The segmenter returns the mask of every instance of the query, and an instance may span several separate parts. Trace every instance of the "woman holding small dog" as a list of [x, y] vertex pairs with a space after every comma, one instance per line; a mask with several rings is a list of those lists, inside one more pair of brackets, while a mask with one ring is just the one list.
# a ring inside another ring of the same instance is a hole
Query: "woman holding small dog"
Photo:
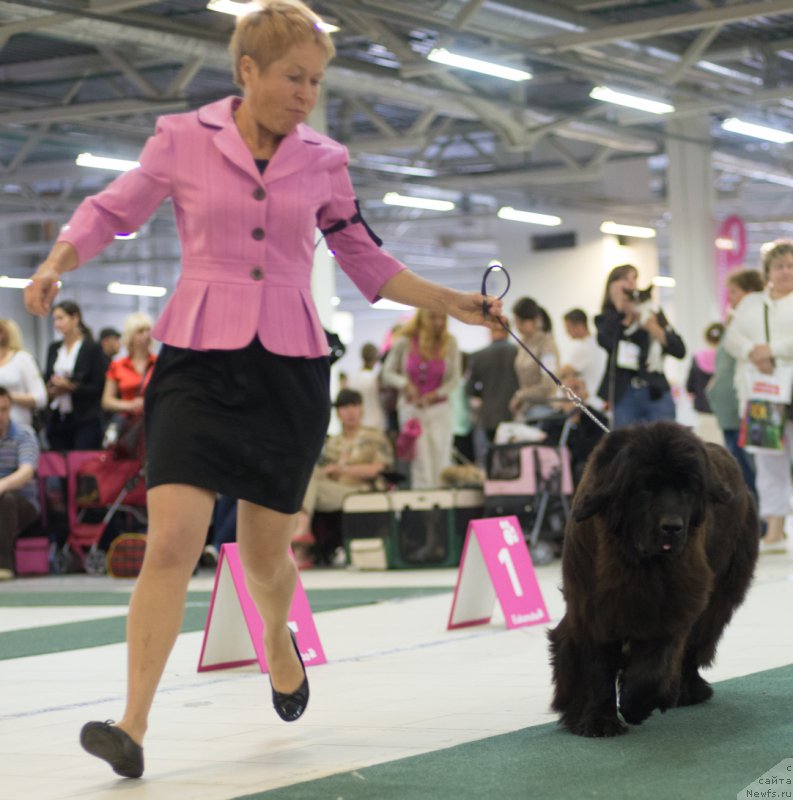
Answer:
[[297, 574], [288, 550], [301, 502], [325, 437], [330, 412], [328, 344], [310, 290], [316, 227], [323, 231], [339, 263], [370, 301], [380, 296], [484, 325], [484, 314], [500, 316], [501, 302], [477, 293], [461, 293], [421, 279], [380, 248], [380, 242], [363, 221], [347, 169], [349, 154], [343, 146], [303, 124], [316, 105], [327, 64], [335, 49], [319, 18], [298, 0], [259, 0], [260, 8], [239, 18], [230, 45], [235, 80], [243, 96], [227, 97], [187, 113], [163, 116], [139, 158], [140, 165], [82, 202], [24, 292], [28, 310], [41, 316], [50, 310], [62, 276], [98, 254], [114, 240], [115, 231], [136, 231], [167, 197], [172, 201], [182, 246], [182, 269], [178, 284], [152, 332], [163, 345], [145, 395], [149, 527], [144, 564], [131, 598], [127, 629], [128, 653], [127, 707], [118, 723], [88, 722], [80, 733], [83, 747], [125, 777], [138, 778], [144, 772], [143, 741], [154, 696], [180, 628], [189, 580], [201, 553], [217, 492], [238, 498], [237, 541], [249, 591], [264, 622], [264, 639], [275, 712], [286, 722], [296, 721], [306, 709], [310, 690], [298, 646], [287, 625]]
[[598, 344], [608, 352], [608, 364], [598, 394], [609, 406], [614, 429], [640, 422], [675, 419], [675, 407], [669, 384], [663, 372], [663, 358], [666, 354], [682, 360], [686, 352], [682, 338], [673, 329], [661, 311], [644, 311], [636, 300], [638, 270], [633, 265], [625, 264], [612, 269], [607, 279], [601, 314], [595, 318]]
[[[745, 409], [753, 376], [759, 374], [777, 377], [784, 381], [789, 391], [793, 364], [793, 240], [781, 240], [771, 244], [763, 254], [763, 268], [766, 285], [765, 291], [749, 294], [741, 300], [727, 329], [724, 344], [728, 353], [736, 358], [736, 386], [741, 410]], [[777, 453], [760, 450], [755, 451], [756, 481], [760, 516], [767, 521], [767, 531], [762, 543], [761, 552], [785, 552], [785, 518], [790, 512], [791, 492], [791, 462], [793, 458], [793, 422], [790, 418], [791, 406], [788, 402], [781, 450]]]

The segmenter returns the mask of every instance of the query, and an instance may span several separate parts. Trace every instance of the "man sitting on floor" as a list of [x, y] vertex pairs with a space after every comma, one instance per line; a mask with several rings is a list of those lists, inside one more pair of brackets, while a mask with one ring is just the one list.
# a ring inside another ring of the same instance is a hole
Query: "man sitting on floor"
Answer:
[[39, 455], [39, 448], [34, 431], [29, 426], [12, 422], [10, 416], [12, 401], [7, 388], [0, 387], [0, 580], [14, 579], [14, 547], [19, 534], [32, 525], [39, 518], [39, 503], [35, 478]]
[[[319, 464], [315, 469], [305, 495], [297, 526], [297, 533], [293, 543], [299, 565], [305, 567], [310, 565], [306, 550], [315, 542], [311, 530], [311, 523], [314, 512], [340, 512], [345, 498], [351, 494], [376, 489], [378, 476], [393, 465], [393, 453], [390, 443], [382, 431], [362, 426], [363, 401], [360, 392], [349, 389], [341, 389], [334, 404], [342, 429], [341, 433], [327, 439]], [[327, 546], [338, 543], [322, 543]]]

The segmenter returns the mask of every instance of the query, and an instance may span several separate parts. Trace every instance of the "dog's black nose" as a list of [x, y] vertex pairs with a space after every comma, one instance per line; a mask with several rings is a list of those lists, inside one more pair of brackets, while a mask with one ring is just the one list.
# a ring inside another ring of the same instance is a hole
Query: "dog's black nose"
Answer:
[[683, 530], [683, 521], [681, 517], [676, 517], [672, 518], [663, 518], [660, 524], [661, 531], [667, 536], [672, 537], [679, 536]]

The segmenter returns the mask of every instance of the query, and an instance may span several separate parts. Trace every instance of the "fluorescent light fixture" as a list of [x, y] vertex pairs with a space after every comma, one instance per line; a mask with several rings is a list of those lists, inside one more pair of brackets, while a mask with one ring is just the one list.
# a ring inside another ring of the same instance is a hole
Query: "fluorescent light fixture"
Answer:
[[664, 114], [674, 112], [674, 106], [666, 103], [649, 99], [613, 90], [604, 86], [596, 86], [591, 91], [589, 96], [594, 99], [619, 105], [638, 110], [646, 111], [655, 114]]
[[151, 297], [162, 297], [168, 292], [166, 287], [142, 285], [125, 284], [114, 281], [107, 285], [107, 291], [112, 294]]
[[359, 168], [389, 173], [401, 174], [419, 177], [434, 177], [438, 174], [436, 170], [424, 167], [386, 163], [381, 163], [360, 159], [355, 163]]
[[532, 224], [547, 226], [559, 226], [563, 220], [557, 216], [518, 210], [508, 206], [500, 207], [497, 213], [498, 218], [509, 220]]
[[242, 16], [262, 8], [258, 3], [252, 2], [239, 2], [236, 0], [210, 0], [206, 7], [209, 10], [236, 16]]
[[138, 231], [128, 233], [116, 233], [114, 238], [117, 240], [135, 240], [138, 236]]
[[676, 281], [673, 277], [667, 276], [657, 276], [652, 279], [652, 284], [658, 287], [663, 288], [674, 288], [676, 285]]
[[723, 237], [715, 238], [715, 245], [717, 249], [725, 251], [731, 251], [736, 248], [735, 242], [731, 239]]
[[5, 288], [24, 289], [31, 283], [30, 279], [13, 278], [6, 276], [0, 276], [0, 288]]
[[76, 164], [80, 166], [125, 172], [136, 168], [140, 166], [139, 162], [108, 157], [95, 156], [89, 153], [80, 153], [76, 159]]
[[414, 307], [406, 305], [383, 298], [382, 298], [375, 303], [371, 305], [371, 308], [378, 310], [390, 310], [409, 311], [413, 311]]
[[341, 303], [341, 299], [337, 296], [333, 296], [330, 300], [330, 305], [334, 307], [338, 307]]
[[725, 130], [751, 137], [782, 144], [793, 142], [793, 133], [757, 124], [746, 122], [736, 118], [728, 118], [723, 121], [721, 127]]
[[[261, 10], [262, 6], [259, 3], [236, 0], [210, 0], [206, 7], [209, 10], [241, 17], [253, 12]], [[337, 26], [323, 21], [317, 22], [317, 27], [328, 33], [338, 32], [341, 29]]]
[[436, 48], [431, 51], [427, 57], [431, 61], [449, 66], [460, 68], [513, 81], [524, 81], [532, 78], [532, 74], [527, 71], [497, 64], [490, 62], [453, 53], [443, 48]]
[[604, 221], [599, 228], [602, 233], [620, 236], [626, 236], [636, 238], [654, 238], [657, 232], [652, 228], [619, 224], [613, 221]]
[[400, 206], [425, 210], [448, 211], [455, 209], [455, 204], [451, 201], [401, 195], [395, 192], [389, 192], [383, 198], [383, 202], [388, 205]]

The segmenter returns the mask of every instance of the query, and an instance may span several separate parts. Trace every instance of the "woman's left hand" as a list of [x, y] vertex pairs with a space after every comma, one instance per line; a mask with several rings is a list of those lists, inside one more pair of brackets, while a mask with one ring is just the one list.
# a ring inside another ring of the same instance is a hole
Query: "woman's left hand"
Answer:
[[[465, 323], [484, 325], [493, 329], [501, 328], [502, 312], [502, 303], [500, 299], [474, 292], [456, 292], [447, 310], [449, 315]], [[487, 316], [483, 312], [483, 303], [487, 303]]]

